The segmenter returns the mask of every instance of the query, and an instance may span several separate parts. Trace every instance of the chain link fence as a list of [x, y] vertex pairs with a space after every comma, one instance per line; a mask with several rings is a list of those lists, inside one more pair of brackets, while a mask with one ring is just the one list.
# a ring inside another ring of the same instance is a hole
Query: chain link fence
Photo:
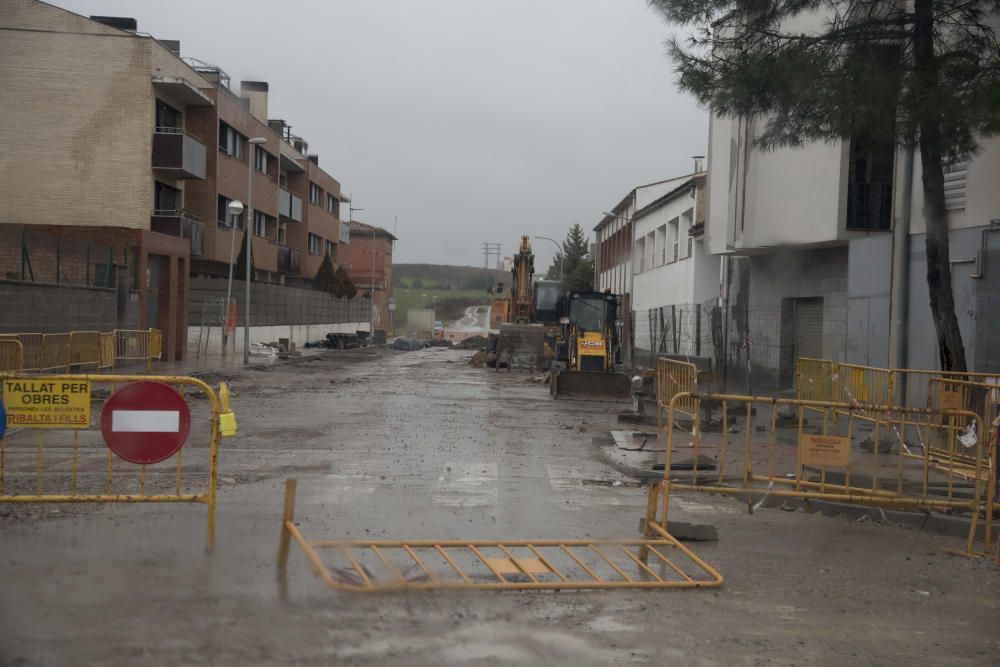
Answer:
[[702, 372], [702, 383], [708, 382], [709, 388], [745, 391], [749, 393], [788, 389], [794, 386], [795, 348], [787, 327], [781, 325], [788, 317], [781, 307], [751, 307], [744, 304], [723, 307], [713, 300], [699, 304], [674, 304], [632, 313], [631, 341], [632, 365], [637, 369], [656, 369], [656, 359], [663, 356], [689, 360], [695, 363]]

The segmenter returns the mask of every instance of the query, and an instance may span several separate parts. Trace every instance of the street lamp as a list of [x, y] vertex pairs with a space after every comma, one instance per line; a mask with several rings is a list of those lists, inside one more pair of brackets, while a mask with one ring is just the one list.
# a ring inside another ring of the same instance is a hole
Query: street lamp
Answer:
[[[230, 306], [232, 302], [232, 290], [234, 267], [235, 241], [236, 232], [233, 224], [231, 228], [231, 236], [227, 293], [224, 309], [223, 322], [223, 354], [226, 353], [228, 342], [228, 330]], [[228, 204], [227, 209], [231, 221], [244, 212], [244, 204], [238, 200], [233, 200]]]
[[533, 238], [546, 240], [554, 243], [559, 250], [559, 276], [560, 292], [562, 292], [563, 282], [563, 262], [565, 254], [562, 247], [558, 242], [551, 238], [543, 236], [536, 236]]
[[[244, 340], [244, 364], [249, 366], [250, 326], [251, 273], [252, 239], [252, 234], [254, 219], [254, 212], [252, 206], [252, 179], [255, 159], [255, 155], [248, 155], [248, 188], [245, 226], [246, 248], [245, 295]], [[267, 139], [263, 137], [249, 139], [248, 144], [255, 146], [266, 143]], [[249, 153], [255, 153], [250, 148]]]

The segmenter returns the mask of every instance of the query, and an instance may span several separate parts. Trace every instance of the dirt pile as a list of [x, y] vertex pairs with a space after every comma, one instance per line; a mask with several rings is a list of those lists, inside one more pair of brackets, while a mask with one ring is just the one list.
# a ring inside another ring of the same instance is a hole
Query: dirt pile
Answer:
[[485, 348], [487, 340], [486, 336], [480, 335], [476, 335], [464, 339], [456, 344], [456, 348], [466, 350], [480, 350]]

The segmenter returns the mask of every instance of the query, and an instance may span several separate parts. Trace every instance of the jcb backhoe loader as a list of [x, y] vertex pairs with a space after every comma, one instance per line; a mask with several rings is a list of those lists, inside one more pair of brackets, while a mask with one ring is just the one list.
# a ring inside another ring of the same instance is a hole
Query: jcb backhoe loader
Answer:
[[562, 301], [560, 322], [563, 329], [557, 357], [562, 363], [557, 364], [550, 375], [550, 391], [555, 398], [575, 398], [603, 400], [628, 400], [631, 396], [631, 379], [620, 371], [621, 361], [620, 331], [622, 323], [618, 319], [619, 295], [592, 291], [570, 291]]

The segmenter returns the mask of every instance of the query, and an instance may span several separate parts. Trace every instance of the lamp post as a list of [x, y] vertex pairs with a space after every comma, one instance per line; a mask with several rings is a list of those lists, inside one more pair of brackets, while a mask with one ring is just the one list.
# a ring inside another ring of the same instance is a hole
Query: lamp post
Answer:
[[551, 238], [543, 236], [536, 236], [533, 238], [546, 240], [555, 244], [559, 250], [559, 275], [560, 293], [562, 292], [563, 284], [563, 262], [565, 253], [562, 247], [558, 242]]
[[[247, 218], [245, 224], [246, 250], [245, 293], [244, 340], [244, 364], [249, 366], [250, 326], [251, 272], [252, 261], [252, 236], [254, 220], [254, 211], [252, 207], [252, 181], [255, 159], [255, 155], [248, 155], [248, 188], [246, 212]], [[266, 143], [267, 139], [263, 137], [249, 139], [248, 144], [254, 146]], [[255, 153], [254, 149], [248, 149], [249, 153]]]
[[[235, 240], [236, 232], [234, 223], [231, 227], [231, 236], [227, 290], [227, 294], [224, 307], [223, 322], [223, 342], [222, 351], [225, 356], [228, 344], [228, 332], [230, 305], [232, 302], [232, 290], [234, 267]], [[244, 209], [243, 203], [237, 200], [233, 200], [227, 205], [227, 210], [231, 220], [243, 213]]]

